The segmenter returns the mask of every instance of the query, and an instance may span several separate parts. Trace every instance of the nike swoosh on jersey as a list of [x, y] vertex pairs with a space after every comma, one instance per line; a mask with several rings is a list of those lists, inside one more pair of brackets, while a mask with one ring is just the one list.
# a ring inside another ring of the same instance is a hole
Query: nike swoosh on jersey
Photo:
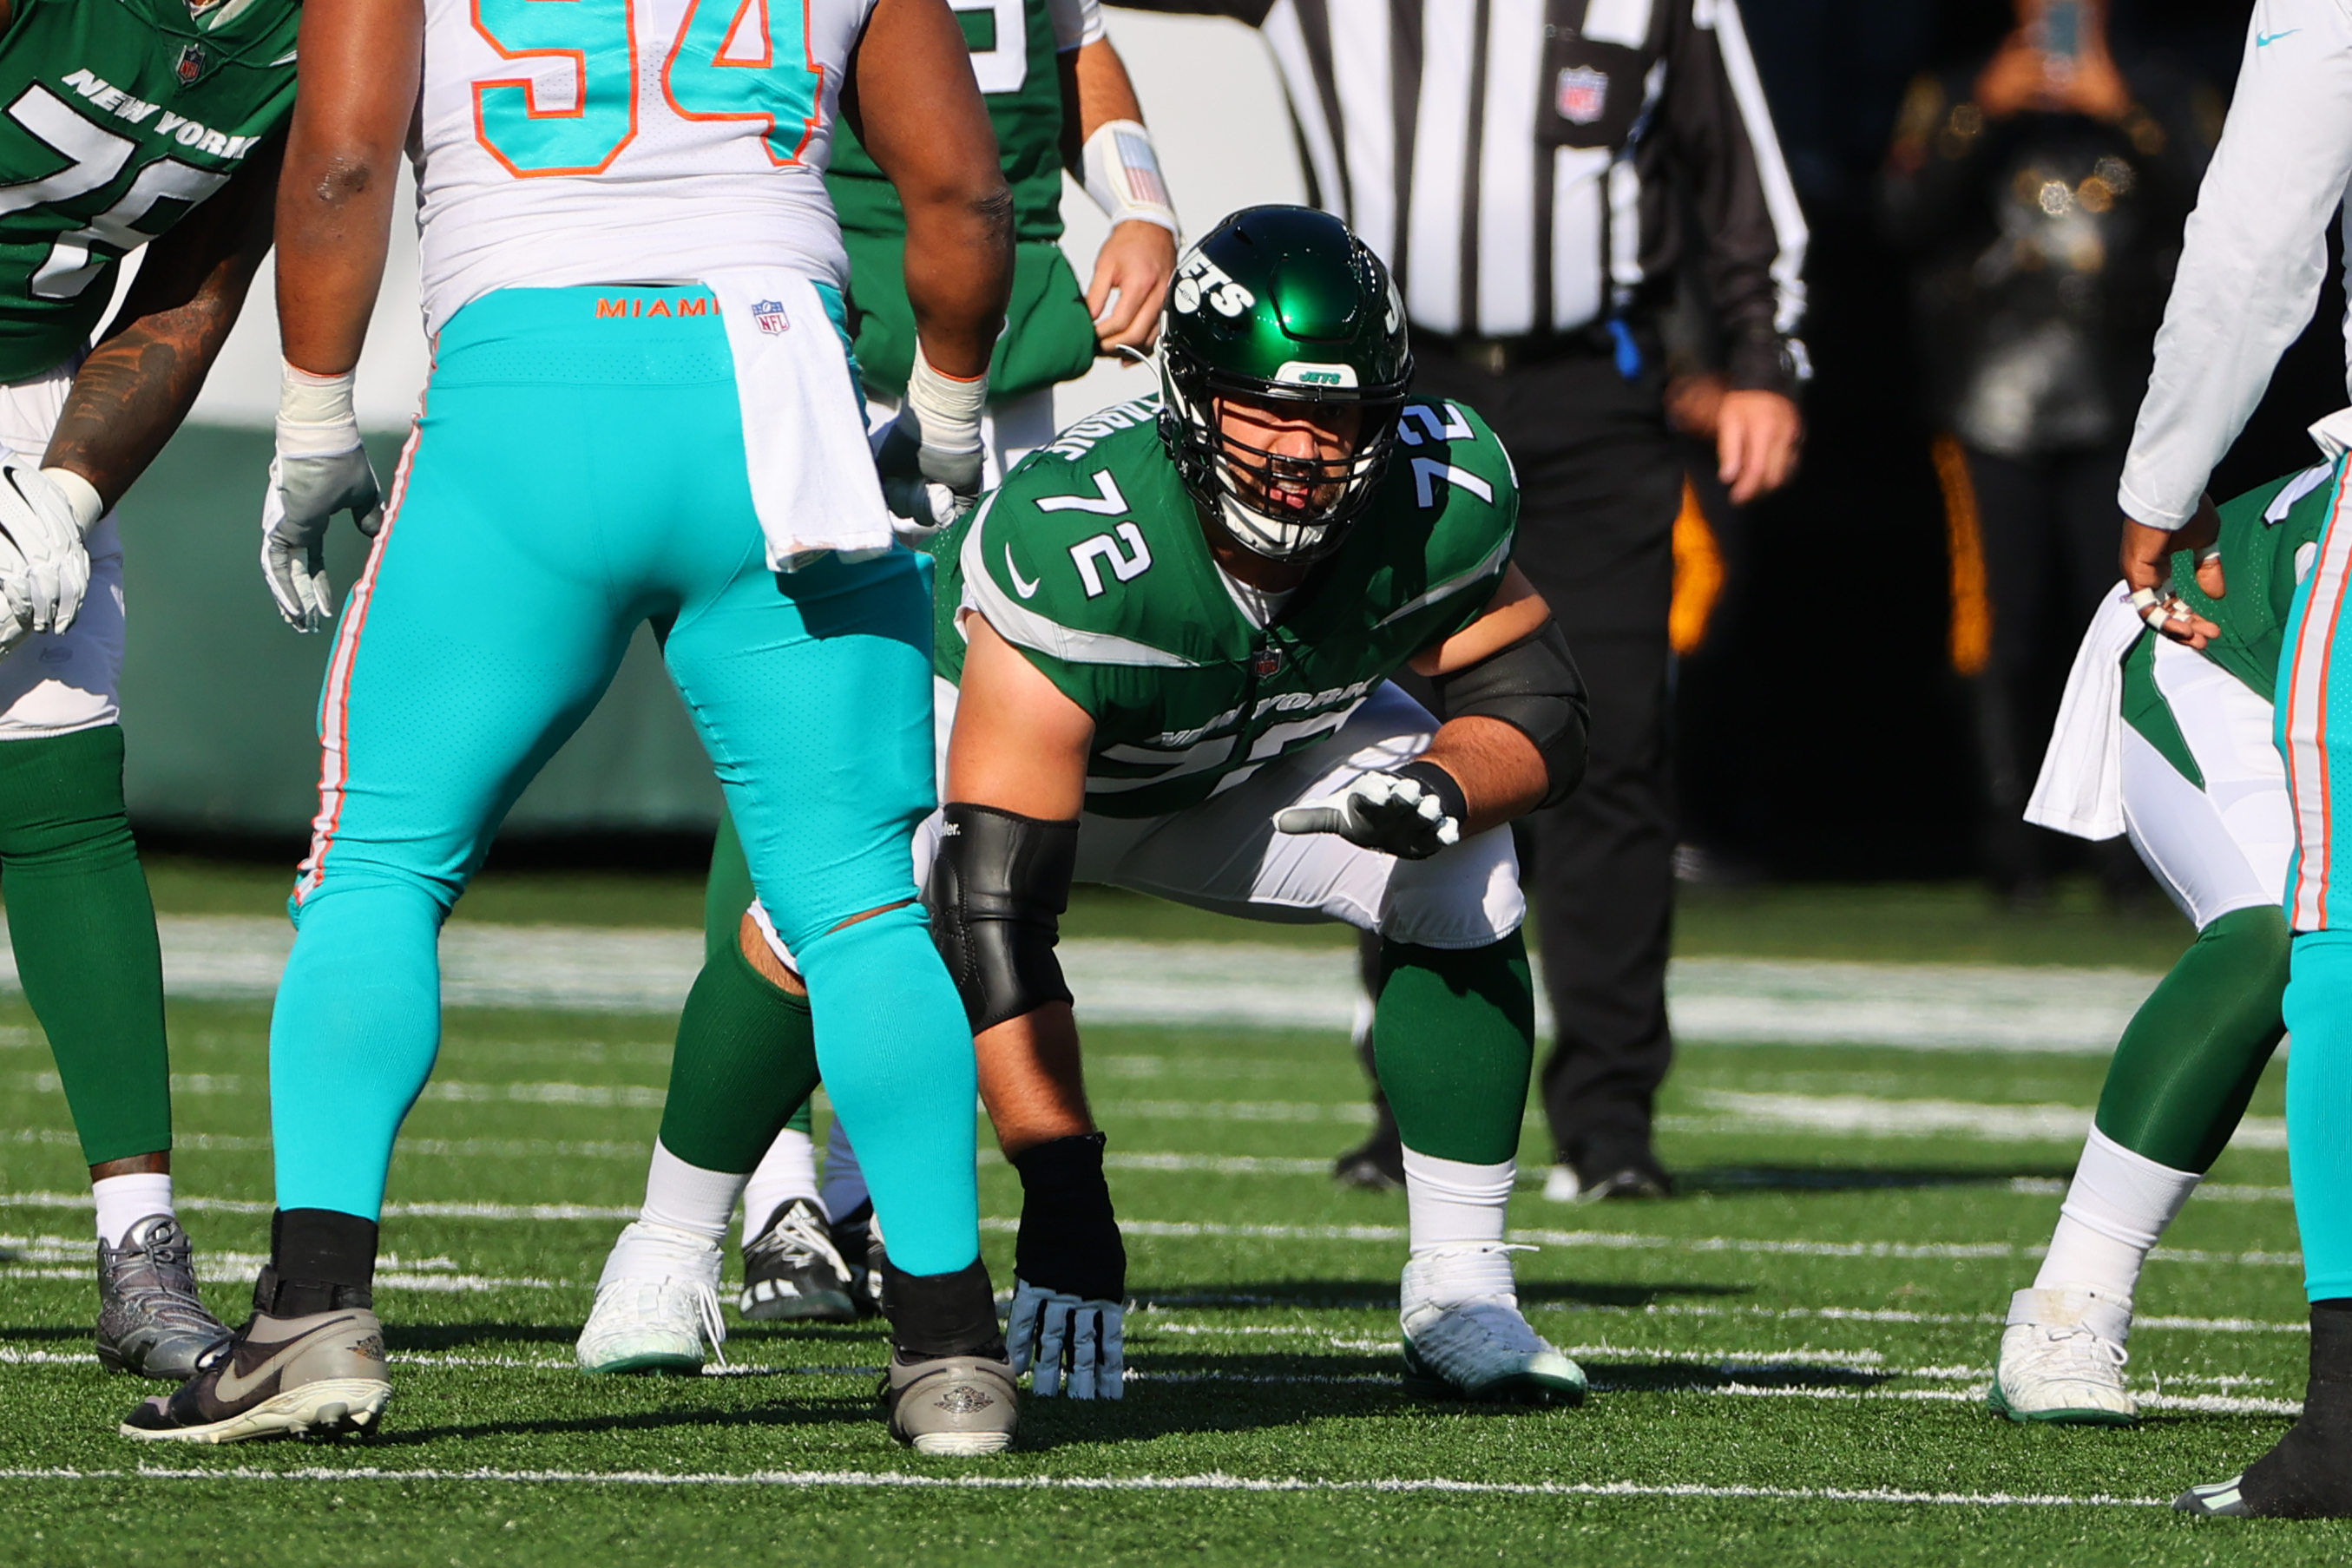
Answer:
[[2299, 33], [2302, 29], [2297, 27], [2269, 34], [2257, 34], [2255, 42], [2258, 48], [2264, 47], [2280, 39]]
[[1003, 558], [1015, 590], [1024, 600], [1033, 598], [1042, 586], [1042, 580], [1024, 580], [1014, 564], [1008, 543], [1003, 549]]
[[319, 1334], [351, 1325], [356, 1319], [346, 1317], [281, 1343], [274, 1353], [249, 1372], [241, 1372], [233, 1355], [215, 1385], [217, 1396], [225, 1403], [234, 1402], [246, 1396], [278, 1370], [286, 1359], [306, 1348]]

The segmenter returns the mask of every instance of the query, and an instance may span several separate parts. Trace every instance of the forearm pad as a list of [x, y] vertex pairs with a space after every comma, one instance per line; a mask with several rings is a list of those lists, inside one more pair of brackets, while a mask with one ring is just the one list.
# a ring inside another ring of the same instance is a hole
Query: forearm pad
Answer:
[[958, 989], [975, 1034], [1052, 1002], [1073, 1000], [1054, 952], [1075, 869], [1077, 821], [1047, 821], [964, 801], [945, 806], [940, 850], [924, 895], [935, 941]]
[[1474, 716], [1498, 720], [1517, 728], [1536, 747], [1547, 768], [1548, 787], [1538, 809], [1552, 806], [1566, 799], [1580, 782], [1586, 768], [1590, 703], [1564, 632], [1555, 619], [1527, 637], [1464, 669], [1433, 678], [1446, 720]]

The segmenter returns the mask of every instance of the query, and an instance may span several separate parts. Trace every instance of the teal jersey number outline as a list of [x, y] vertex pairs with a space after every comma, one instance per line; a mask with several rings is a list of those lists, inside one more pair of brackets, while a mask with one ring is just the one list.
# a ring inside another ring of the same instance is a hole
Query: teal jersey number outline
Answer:
[[[474, 87], [477, 140], [517, 178], [599, 174], [636, 134], [638, 73], [632, 0], [472, 0], [475, 30], [505, 59], [569, 56], [576, 85], [573, 108], [541, 109], [527, 78], [481, 81]], [[784, 0], [693, 0], [661, 68], [662, 91], [676, 112], [689, 120], [766, 120], [763, 148], [778, 166], [794, 162], [816, 128], [822, 69], [807, 60], [803, 9]]]

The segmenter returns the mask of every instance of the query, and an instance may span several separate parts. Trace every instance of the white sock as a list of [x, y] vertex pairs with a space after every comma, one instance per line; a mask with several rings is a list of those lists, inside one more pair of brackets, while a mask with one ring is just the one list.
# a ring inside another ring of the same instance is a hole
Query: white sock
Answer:
[[2124, 1147], [2094, 1127], [2089, 1134], [2049, 1248], [2034, 1282], [2037, 1289], [2084, 1287], [2128, 1306], [2146, 1259], [2201, 1179], [2198, 1174], [2171, 1169]]
[[1403, 1152], [1409, 1213], [1409, 1242], [1412, 1252], [1501, 1243], [1504, 1235], [1507, 1206], [1515, 1179], [1516, 1160], [1484, 1166], [1437, 1158], [1407, 1147]]
[[140, 1221], [156, 1214], [175, 1214], [172, 1176], [168, 1173], [139, 1173], [100, 1178], [92, 1184], [99, 1239], [119, 1248], [130, 1229]]
[[640, 1220], [703, 1237], [715, 1246], [722, 1243], [739, 1197], [748, 1178], [743, 1175], [708, 1170], [681, 1160], [657, 1141], [652, 1157]]
[[757, 1235], [779, 1207], [797, 1198], [805, 1198], [824, 1207], [818, 1188], [813, 1142], [809, 1134], [788, 1127], [780, 1132], [748, 1180], [743, 1195], [746, 1234]]
[[836, 1114], [829, 1129], [822, 1198], [830, 1218], [846, 1216], [869, 1200], [870, 1196], [845, 1126]]

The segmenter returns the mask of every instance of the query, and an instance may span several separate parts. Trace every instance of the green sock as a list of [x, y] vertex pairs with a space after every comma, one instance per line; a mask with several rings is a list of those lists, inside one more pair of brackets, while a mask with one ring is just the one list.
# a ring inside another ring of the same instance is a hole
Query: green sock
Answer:
[[736, 944], [741, 918], [754, 900], [754, 892], [745, 858], [730, 814], [722, 810], [706, 885], [705, 924], [706, 933], [706, 963]]
[[1496, 1165], [1516, 1155], [1532, 1063], [1534, 1009], [1529, 967], [1523, 938], [1516, 932], [1498, 942], [1475, 950], [1443, 950], [1387, 940], [1381, 943], [1374, 1039], [1379, 1079], [1395, 1112], [1402, 1140], [1409, 1149], [1440, 1158], [1478, 1165]]
[[2208, 924], [2145, 1002], [2124, 1031], [2105, 1079], [2095, 1119], [2099, 1129], [2124, 1147], [2175, 1170], [2202, 1173], [2215, 1161], [2235, 1129], [2284, 1030], [2281, 1009], [2288, 974], [2290, 937], [2280, 908], [2266, 904], [2231, 912]]
[[698, 976], [681, 1018], [659, 1140], [677, 1157], [706, 1170], [743, 1174], [752, 1170], [796, 1107], [803, 1108], [818, 1080], [811, 1010], [806, 998], [792, 995], [758, 975], [732, 941]]
[[123, 737], [120, 727], [108, 726], [62, 736], [0, 743], [0, 893], [5, 893], [9, 934], [26, 998], [47, 1036], [88, 1165], [170, 1150], [172, 1124], [159, 943], [152, 901], [125, 811], [122, 787]]

